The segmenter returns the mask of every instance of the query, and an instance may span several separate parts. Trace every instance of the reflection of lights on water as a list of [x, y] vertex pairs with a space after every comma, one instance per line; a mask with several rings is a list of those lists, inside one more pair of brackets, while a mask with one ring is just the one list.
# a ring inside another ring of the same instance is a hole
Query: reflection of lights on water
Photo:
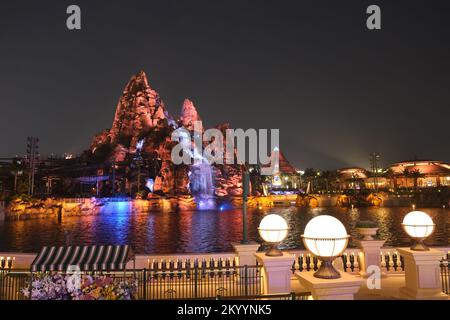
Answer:
[[203, 200], [199, 200], [197, 206], [198, 210], [212, 210], [216, 208], [216, 205], [214, 199], [201, 199]]
[[223, 212], [222, 211], [232, 210], [233, 208], [231, 204], [227, 203], [224, 203], [220, 205], [219, 210], [219, 211]]
[[131, 210], [131, 202], [127, 201], [112, 201], [110, 202], [106, 202], [105, 206], [105, 210], [107, 213], [122, 214], [129, 213]]

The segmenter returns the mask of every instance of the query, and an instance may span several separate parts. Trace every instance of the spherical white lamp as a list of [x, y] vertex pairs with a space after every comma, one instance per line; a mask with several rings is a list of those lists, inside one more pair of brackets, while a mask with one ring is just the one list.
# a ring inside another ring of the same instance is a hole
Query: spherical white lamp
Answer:
[[343, 224], [337, 219], [328, 215], [322, 215], [312, 219], [306, 226], [304, 234], [302, 237], [306, 248], [321, 261], [321, 265], [314, 275], [315, 277], [325, 279], [336, 279], [341, 277], [340, 273], [334, 268], [332, 263], [334, 259], [342, 254], [346, 248], [349, 240], [349, 236]]
[[282, 256], [283, 254], [278, 248], [278, 244], [286, 238], [288, 233], [288, 226], [286, 220], [282, 217], [276, 214], [272, 214], [264, 217], [261, 222], [258, 229], [260, 235], [263, 240], [271, 244], [271, 248], [266, 252], [266, 256]]
[[402, 225], [405, 231], [409, 236], [415, 240], [415, 244], [411, 248], [411, 250], [418, 251], [428, 251], [429, 249], [424, 243], [424, 239], [431, 235], [435, 229], [435, 225], [433, 221], [429, 215], [424, 212], [418, 211], [414, 211], [407, 214], [404, 219]]

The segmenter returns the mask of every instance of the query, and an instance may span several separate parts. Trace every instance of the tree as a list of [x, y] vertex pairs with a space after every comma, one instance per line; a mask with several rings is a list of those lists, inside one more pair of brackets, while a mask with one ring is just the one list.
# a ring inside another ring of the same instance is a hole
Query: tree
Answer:
[[402, 173], [403, 177], [404, 175], [405, 182], [405, 186], [408, 191], [408, 179], [410, 176], [410, 172], [408, 168], [405, 168]]
[[323, 182], [324, 182], [326, 191], [328, 193], [331, 191], [329, 190], [334, 188], [333, 187], [336, 181], [337, 177], [337, 173], [334, 171], [325, 171], [321, 173], [320, 177]]
[[397, 188], [397, 182], [396, 177], [397, 179], [397, 174], [390, 168], [385, 171], [384, 176], [388, 179], [392, 181], [392, 183], [394, 191], [395, 192]]
[[410, 170], [410, 175], [413, 179], [414, 183], [414, 190], [416, 190], [418, 185], [418, 179], [424, 176], [419, 169], [415, 169], [411, 171]]
[[304, 173], [302, 177], [307, 183], [311, 185], [311, 190], [313, 189], [314, 181], [317, 177], [319, 173], [318, 171], [313, 168], [307, 168]]
[[95, 151], [93, 155], [94, 161], [99, 162], [105, 162], [113, 153], [114, 148], [113, 148], [112, 144], [108, 143], [103, 143], [105, 144], [100, 145]]

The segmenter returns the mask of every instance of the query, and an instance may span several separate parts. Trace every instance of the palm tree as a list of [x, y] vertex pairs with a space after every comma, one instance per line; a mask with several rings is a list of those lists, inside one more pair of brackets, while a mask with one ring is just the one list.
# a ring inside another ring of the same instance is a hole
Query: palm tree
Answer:
[[410, 172], [408, 168], [405, 168], [402, 173], [403, 177], [404, 175], [405, 181], [405, 186], [408, 191], [408, 179], [410, 176]]
[[325, 183], [326, 191], [328, 194], [331, 186], [331, 190], [335, 184], [337, 177], [337, 175], [335, 171], [324, 171], [323, 173], [322, 171], [321, 177]]
[[318, 171], [317, 171], [313, 168], [307, 168], [304, 173], [303, 176], [304, 179], [307, 183], [308, 186], [308, 182], [311, 186], [311, 191], [313, 188], [313, 183], [314, 181], [317, 177]]
[[414, 188], [416, 191], [418, 183], [418, 179], [424, 176], [419, 169], [415, 169], [410, 172], [410, 176], [413, 178], [414, 182]]
[[394, 192], [396, 191], [397, 187], [397, 179], [396, 181], [397, 174], [390, 168], [384, 172], [384, 176], [391, 181], [393, 186]]

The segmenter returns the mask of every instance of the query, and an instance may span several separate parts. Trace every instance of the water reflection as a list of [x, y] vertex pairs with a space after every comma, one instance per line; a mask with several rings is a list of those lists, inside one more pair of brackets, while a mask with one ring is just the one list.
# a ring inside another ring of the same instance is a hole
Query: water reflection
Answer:
[[[178, 213], [162, 212], [150, 212], [135, 209], [127, 202], [105, 204], [99, 216], [66, 217], [59, 223], [56, 219], [19, 221], [7, 221], [0, 225], [0, 251], [35, 252], [45, 245], [86, 244], [131, 244], [137, 253], [194, 253], [228, 251], [232, 250], [231, 243], [240, 241], [242, 237], [242, 210], [183, 212]], [[301, 236], [308, 221], [317, 215], [330, 214], [343, 222], [352, 238], [357, 236], [355, 225], [358, 220], [374, 220], [380, 225], [379, 236], [386, 241], [386, 246], [409, 246], [410, 240], [400, 227], [404, 216], [412, 209], [408, 208], [293, 208], [255, 209], [248, 212], [249, 238], [261, 243], [257, 230], [259, 223], [264, 215], [272, 213], [280, 214], [287, 220], [290, 230], [288, 237], [280, 246], [286, 249], [303, 248]], [[436, 225], [436, 231], [427, 241], [429, 245], [449, 246], [450, 233], [450, 211], [445, 209], [421, 209], [431, 215]], [[351, 240], [350, 247], [355, 244]]]

